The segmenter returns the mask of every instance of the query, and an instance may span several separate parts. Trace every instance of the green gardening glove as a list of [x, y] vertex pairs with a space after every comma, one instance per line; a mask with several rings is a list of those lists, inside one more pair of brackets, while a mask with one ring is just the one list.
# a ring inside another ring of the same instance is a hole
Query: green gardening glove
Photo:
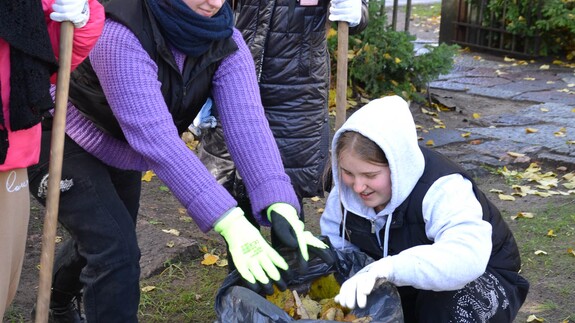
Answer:
[[298, 257], [299, 259], [299, 270], [303, 275], [307, 270], [307, 262], [309, 258], [308, 250], [321, 258], [327, 263], [331, 265], [335, 262], [335, 258], [327, 245], [316, 237], [309, 231], [304, 231], [304, 224], [298, 217], [296, 209], [290, 205], [285, 203], [273, 203], [267, 210], [267, 215], [268, 219], [271, 223], [272, 229], [277, 237], [286, 247], [299, 249]]
[[242, 278], [254, 286], [256, 281], [263, 285], [269, 285], [270, 281], [269, 278], [277, 282], [281, 280], [281, 276], [276, 266], [287, 271], [288, 265], [284, 259], [267, 243], [256, 228], [244, 217], [244, 213], [239, 207], [232, 209], [220, 220], [214, 225], [214, 230], [222, 235], [226, 241], [235, 266]]

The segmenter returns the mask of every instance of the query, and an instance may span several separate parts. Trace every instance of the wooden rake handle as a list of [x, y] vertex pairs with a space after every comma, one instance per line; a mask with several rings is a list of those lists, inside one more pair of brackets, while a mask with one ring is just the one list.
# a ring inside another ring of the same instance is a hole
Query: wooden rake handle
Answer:
[[40, 263], [39, 284], [39, 288], [36, 307], [35, 323], [46, 323], [48, 319], [54, 257], [56, 232], [58, 221], [58, 211], [60, 192], [60, 183], [62, 170], [67, 106], [71, 66], [74, 26], [70, 21], [64, 21], [61, 25], [60, 36], [59, 59], [59, 65], [56, 88], [55, 107], [51, 140], [51, 148], [49, 168], [48, 189], [46, 204], [46, 212], [44, 222], [42, 241], [42, 247]]
[[342, 126], [346, 119], [347, 91], [348, 58], [347, 55], [348, 49], [349, 27], [348, 22], [343, 21], [339, 21], [337, 35], [338, 39], [337, 56], [336, 94], [336, 106], [335, 129], [336, 131]]

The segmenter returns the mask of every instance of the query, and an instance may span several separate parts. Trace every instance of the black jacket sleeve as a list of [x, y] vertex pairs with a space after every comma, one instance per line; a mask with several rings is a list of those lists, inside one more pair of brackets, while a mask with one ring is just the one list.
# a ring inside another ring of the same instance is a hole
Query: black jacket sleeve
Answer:
[[349, 28], [349, 34], [357, 34], [363, 31], [367, 26], [369, 19], [368, 1], [366, 0], [362, 0], [362, 17], [360, 22], [357, 26]]

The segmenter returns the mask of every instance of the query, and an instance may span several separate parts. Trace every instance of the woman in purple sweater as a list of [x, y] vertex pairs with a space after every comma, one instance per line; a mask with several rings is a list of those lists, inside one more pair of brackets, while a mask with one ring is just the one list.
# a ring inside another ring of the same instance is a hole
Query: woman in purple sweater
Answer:
[[[323, 249], [328, 247], [303, 229], [305, 224], [298, 220], [299, 204], [287, 176], [263, 111], [251, 55], [240, 33], [234, 29], [231, 8], [222, 0], [111, 0], [105, 2], [107, 20], [102, 35], [86, 61], [78, 67], [71, 77], [59, 214], [60, 223], [69, 231], [71, 238], [61, 249], [56, 256], [51, 307], [54, 313], [59, 311], [68, 318], [81, 319], [69, 303], [83, 291], [86, 319], [90, 322], [136, 322], [139, 299], [140, 252], [137, 243], [135, 227], [139, 204], [142, 171], [151, 170], [166, 184], [203, 231], [214, 229], [224, 237], [237, 269], [247, 283], [265, 285], [282, 281], [278, 269], [286, 270], [288, 266], [282, 257], [268, 245], [255, 227], [248, 222], [232, 197], [213, 177], [180, 138], [209, 96], [216, 102], [230, 152], [247, 186], [256, 219], [279, 233], [284, 243], [299, 250], [302, 259], [308, 260], [308, 250]], [[51, 126], [48, 118], [44, 123], [41, 159], [38, 166], [30, 170], [31, 191], [41, 202], [45, 203]]]

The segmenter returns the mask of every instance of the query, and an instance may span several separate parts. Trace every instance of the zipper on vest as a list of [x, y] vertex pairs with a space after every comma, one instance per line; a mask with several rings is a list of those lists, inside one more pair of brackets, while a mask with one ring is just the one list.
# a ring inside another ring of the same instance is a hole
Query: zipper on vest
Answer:
[[371, 234], [375, 234], [376, 231], [375, 220], [371, 219], [369, 220], [371, 223]]

